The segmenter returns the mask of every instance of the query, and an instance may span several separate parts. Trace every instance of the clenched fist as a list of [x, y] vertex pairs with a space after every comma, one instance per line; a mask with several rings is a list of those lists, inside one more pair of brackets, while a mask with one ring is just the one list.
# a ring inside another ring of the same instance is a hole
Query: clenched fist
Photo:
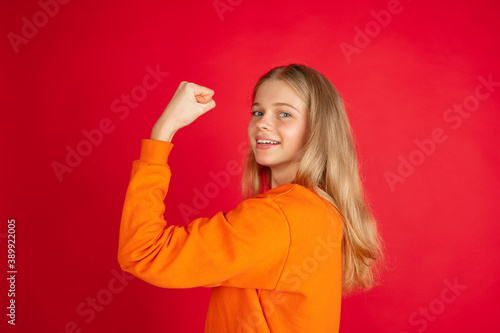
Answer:
[[177, 130], [190, 124], [203, 114], [215, 107], [215, 102], [212, 98], [214, 91], [208, 88], [196, 84], [182, 81], [171, 100], [160, 117], [157, 121], [152, 130], [151, 139], [170, 142], [173, 136]]

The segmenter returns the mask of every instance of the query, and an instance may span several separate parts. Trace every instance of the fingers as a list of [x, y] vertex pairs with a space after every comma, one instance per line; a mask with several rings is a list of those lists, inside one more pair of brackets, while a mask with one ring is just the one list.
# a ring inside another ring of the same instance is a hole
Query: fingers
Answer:
[[200, 95], [204, 97], [207, 100], [211, 98], [214, 94], [214, 92], [213, 90], [203, 86], [197, 85], [193, 83], [194, 87], [193, 86], [194, 92], [194, 93], [196, 96]]
[[196, 99], [198, 103], [203, 103], [210, 100], [213, 95], [214, 95], [214, 91], [213, 90], [208, 88], [191, 82], [183, 81], [182, 81], [179, 87], [179, 90], [183, 88], [191, 92]]
[[205, 103], [208, 101], [208, 98], [205, 98], [205, 97], [201, 95], [196, 95], [198, 96], [195, 96], [197, 102], [200, 103], [204, 104]]
[[213, 109], [216, 105], [215, 101], [213, 99], [211, 100], [205, 104], [206, 111]]
[[214, 94], [213, 90], [203, 86], [190, 82], [182, 81], [178, 89], [183, 90], [186, 97], [192, 96], [188, 98], [194, 98], [197, 103], [201, 105], [203, 112], [206, 112], [212, 109], [216, 106], [215, 102], [212, 98]]
[[214, 100], [211, 100], [205, 103], [200, 103], [200, 106], [203, 113], [205, 113], [212, 109], [216, 106], [216, 104]]

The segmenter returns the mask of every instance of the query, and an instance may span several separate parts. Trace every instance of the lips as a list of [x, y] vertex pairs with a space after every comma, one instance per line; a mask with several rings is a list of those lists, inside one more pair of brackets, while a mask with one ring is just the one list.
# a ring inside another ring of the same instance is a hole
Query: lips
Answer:
[[275, 147], [281, 144], [281, 142], [280, 141], [265, 137], [257, 137], [255, 138], [256, 142], [256, 148], [259, 149], [270, 149]]

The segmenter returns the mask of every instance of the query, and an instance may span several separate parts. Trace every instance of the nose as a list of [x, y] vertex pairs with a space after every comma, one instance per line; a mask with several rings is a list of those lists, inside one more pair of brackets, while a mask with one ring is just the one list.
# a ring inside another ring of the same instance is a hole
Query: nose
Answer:
[[256, 125], [258, 129], [264, 130], [268, 130], [272, 128], [272, 125], [270, 119], [264, 115], [257, 121]]

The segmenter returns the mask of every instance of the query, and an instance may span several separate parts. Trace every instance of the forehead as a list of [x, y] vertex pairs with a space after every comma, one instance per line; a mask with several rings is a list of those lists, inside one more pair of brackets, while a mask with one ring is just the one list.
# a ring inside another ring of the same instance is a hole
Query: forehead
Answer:
[[265, 81], [260, 85], [256, 93], [254, 102], [264, 106], [273, 104], [278, 103], [287, 103], [301, 109], [305, 109], [306, 107], [305, 102], [301, 98], [289, 84], [282, 80], [273, 79]]

